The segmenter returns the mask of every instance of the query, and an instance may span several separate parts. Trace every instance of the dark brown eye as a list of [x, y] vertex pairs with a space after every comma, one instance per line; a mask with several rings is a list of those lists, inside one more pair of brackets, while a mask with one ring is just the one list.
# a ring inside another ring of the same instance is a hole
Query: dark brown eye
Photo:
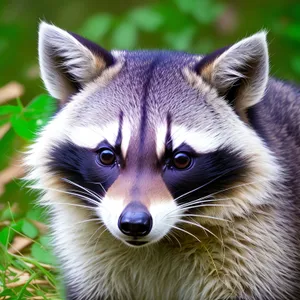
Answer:
[[189, 167], [191, 163], [191, 159], [189, 155], [183, 152], [178, 152], [180, 153], [176, 153], [173, 158], [173, 165], [178, 169], [185, 169]]
[[108, 149], [103, 149], [99, 151], [98, 157], [100, 162], [104, 165], [110, 165], [114, 164], [115, 160], [116, 160], [116, 156], [114, 152], [112, 150]]

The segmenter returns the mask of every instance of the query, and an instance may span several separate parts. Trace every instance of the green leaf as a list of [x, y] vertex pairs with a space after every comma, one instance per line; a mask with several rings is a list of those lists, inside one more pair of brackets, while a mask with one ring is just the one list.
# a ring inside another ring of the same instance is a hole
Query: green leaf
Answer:
[[109, 30], [112, 24], [113, 19], [112, 15], [108, 14], [98, 14], [88, 18], [88, 20], [87, 20], [79, 31], [79, 33], [87, 38], [92, 40], [94, 41], [98, 41], [104, 37], [105, 35]]
[[185, 28], [179, 32], [175, 33], [168, 33], [164, 36], [165, 40], [170, 46], [171, 47], [177, 50], [187, 50], [192, 47], [191, 46], [193, 39], [194, 36], [196, 32], [196, 28], [193, 26], [189, 26], [191, 27]]
[[8, 227], [6, 227], [0, 231], [0, 243], [5, 246], [7, 246], [12, 240], [15, 234], [15, 232]]
[[47, 248], [48, 246], [49, 248], [49, 246], [51, 242], [50, 241], [50, 237], [48, 235], [44, 235], [46, 236], [42, 236], [40, 239], [40, 242], [43, 246]]
[[39, 232], [38, 230], [33, 224], [26, 220], [24, 220], [23, 225], [21, 231], [22, 229], [22, 233], [32, 239], [34, 239], [38, 236]]
[[19, 97], [15, 100], [17, 100], [17, 103], [20, 108], [23, 109], [24, 107], [20, 98]]
[[24, 110], [24, 118], [26, 119], [27, 123], [27, 127], [28, 129], [31, 133], [31, 139], [35, 136], [37, 131], [48, 122], [49, 118], [53, 115], [57, 108], [56, 107], [56, 100], [50, 96], [46, 94], [42, 94], [32, 100], [29, 104]]
[[140, 29], [148, 32], [152, 32], [156, 30], [163, 24], [164, 20], [163, 15], [162, 15], [153, 9], [152, 9], [148, 7], [142, 7], [144, 8], [139, 8], [132, 10], [128, 16], [128, 19], [133, 23]]
[[7, 105], [3, 105], [5, 106], [0, 106], [0, 115], [13, 114], [17, 114], [21, 112], [22, 110], [19, 106]]
[[39, 244], [36, 243], [32, 245], [31, 252], [32, 256], [40, 262], [48, 264], [54, 264], [55, 262], [54, 256], [51, 253], [51, 252], [44, 247]]
[[13, 115], [10, 120], [12, 127], [17, 134], [23, 138], [30, 140], [34, 138], [38, 129], [42, 126], [46, 124], [50, 116], [54, 113], [56, 109], [55, 104], [56, 103], [55, 99], [48, 95], [42, 94], [32, 100], [29, 104], [24, 110], [23, 115]]
[[199, 23], [205, 24], [209, 24], [216, 20], [217, 17], [221, 14], [224, 9], [224, 6], [220, 3], [213, 2], [210, 0], [200, 0], [202, 1], [197, 1], [197, 5], [196, 6], [191, 12], [192, 14]]
[[124, 22], [123, 22], [117, 27], [113, 33], [112, 37], [112, 41], [113, 45], [115, 48], [124, 49], [131, 49], [135, 47], [137, 42], [137, 30], [136, 26], [132, 23], [126, 21]]
[[22, 232], [22, 228], [24, 223], [24, 219], [19, 220], [18, 222], [14, 223], [11, 224], [11, 227], [15, 233], [16, 232], [20, 233]]
[[23, 298], [25, 295], [26, 289], [27, 287], [34, 278], [38, 276], [37, 275], [36, 273], [33, 273], [27, 281], [22, 287], [18, 294], [18, 296], [16, 300], [21, 300], [25, 298]]
[[[0, 293], [1, 298], [2, 297], [9, 296], [11, 297], [15, 297], [16, 296], [12, 289], [6, 289], [4, 290]], [[9, 298], [12, 299], [16, 299], [14, 298]]]
[[163, 16], [164, 20], [164, 27], [162, 31], [162, 34], [169, 31], [172, 32], [176, 32], [182, 30], [182, 29], [194, 24], [195, 22], [191, 16], [186, 14], [184, 14], [175, 7], [171, 6], [164, 2], [165, 3], [161, 2], [160, 3], [156, 5], [156, 10], [159, 14]]
[[5, 150], [0, 156], [0, 170], [2, 170], [9, 165], [10, 159], [13, 155], [15, 153], [16, 149], [14, 141], [15, 141], [16, 137], [15, 131], [12, 128], [8, 130], [8, 131], [0, 140], [0, 149], [5, 149]]
[[224, 5], [215, 1], [209, 0], [174, 0], [180, 10], [185, 13], [188, 14], [192, 15], [199, 23], [208, 24], [213, 22], [219, 15], [223, 10], [224, 9]]
[[28, 210], [27, 214], [26, 212], [26, 217], [31, 220], [42, 221], [44, 222], [45, 220], [45, 212], [43, 208], [34, 206], [36, 207], [34, 207]]
[[26, 107], [24, 111], [24, 116], [27, 118], [34, 118], [36, 119], [42, 117], [48, 118], [49, 117], [55, 112], [56, 108], [56, 100], [52, 97], [46, 94], [41, 94], [33, 99]]
[[185, 13], [191, 13], [192, 11], [196, 9], [198, 0], [174, 0], [174, 1], [180, 10]]
[[11, 209], [11, 207], [8, 207], [2, 211], [1, 214], [0, 220], [13, 220], [17, 215], [17, 213], [14, 213]]
[[21, 116], [13, 115], [10, 120], [12, 127], [17, 134], [21, 137], [25, 139], [29, 140], [33, 139], [34, 135], [34, 132], [30, 129], [28, 121], [25, 120], [23, 116]]

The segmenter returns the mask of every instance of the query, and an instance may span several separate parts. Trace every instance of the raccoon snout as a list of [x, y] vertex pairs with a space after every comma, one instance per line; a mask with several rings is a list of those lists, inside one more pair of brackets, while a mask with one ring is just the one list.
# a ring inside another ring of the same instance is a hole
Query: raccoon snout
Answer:
[[128, 204], [120, 216], [118, 222], [118, 226], [122, 233], [129, 236], [136, 237], [141, 237], [145, 236], [149, 234], [152, 228], [152, 216], [144, 205], [138, 202], [132, 202]]

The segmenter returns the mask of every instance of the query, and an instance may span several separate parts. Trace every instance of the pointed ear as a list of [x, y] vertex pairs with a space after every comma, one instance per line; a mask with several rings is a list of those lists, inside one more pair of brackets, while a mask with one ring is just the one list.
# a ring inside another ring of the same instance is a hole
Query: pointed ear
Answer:
[[67, 32], [53, 25], [42, 22], [39, 28], [39, 60], [41, 76], [48, 91], [52, 96], [64, 103], [70, 95], [77, 92], [87, 83], [91, 81], [101, 74], [104, 69], [113, 64], [114, 60], [112, 54], [99, 46], [75, 34]]
[[226, 99], [234, 107], [237, 112], [241, 112], [251, 106], [259, 102], [263, 98], [268, 80], [269, 67], [268, 56], [268, 51], [266, 39], [266, 32], [263, 31], [244, 39], [230, 47], [223, 48], [203, 58], [196, 67], [196, 71], [204, 80], [217, 89], [218, 93]]

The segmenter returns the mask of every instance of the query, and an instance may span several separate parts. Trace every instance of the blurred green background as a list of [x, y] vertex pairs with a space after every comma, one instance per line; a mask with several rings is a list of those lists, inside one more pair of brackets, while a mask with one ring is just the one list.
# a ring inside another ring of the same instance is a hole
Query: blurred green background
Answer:
[[[39, 76], [37, 52], [37, 33], [39, 20], [45, 20], [65, 29], [81, 34], [108, 49], [118, 48], [129, 49], [162, 48], [181, 50], [196, 53], [207, 53], [215, 49], [235, 42], [262, 29], [267, 29], [271, 64], [271, 75], [282, 79], [300, 82], [300, 1], [286, 0], [255, 0], [251, 1], [233, 0], [229, 1], [205, 0], [168, 0], [162, 1], [146, 0], [142, 1], [132, 0], [88, 1], [76, 0], [70, 1], [0, 0], [0, 7], [0, 299], [5, 299], [7, 293], [13, 300], [42, 294], [41, 299], [48, 299], [45, 294], [55, 294], [51, 288], [43, 289], [39, 287], [30, 292], [29, 285], [13, 287], [6, 284], [9, 280], [6, 273], [10, 265], [18, 263], [14, 268], [24, 269], [21, 258], [24, 254], [36, 261], [30, 262], [54, 264], [48, 247], [49, 243], [42, 225], [46, 220], [41, 210], [33, 205], [37, 194], [24, 188], [24, 182], [13, 178], [23, 176], [23, 170], [20, 163], [26, 146], [30, 143], [38, 129], [45, 124], [55, 109], [55, 101], [47, 95]], [[11, 256], [11, 246], [18, 235], [31, 242], [17, 251], [18, 257]], [[54, 281], [45, 273], [38, 274], [29, 269], [25, 271], [31, 276], [43, 276], [54, 286]]]

